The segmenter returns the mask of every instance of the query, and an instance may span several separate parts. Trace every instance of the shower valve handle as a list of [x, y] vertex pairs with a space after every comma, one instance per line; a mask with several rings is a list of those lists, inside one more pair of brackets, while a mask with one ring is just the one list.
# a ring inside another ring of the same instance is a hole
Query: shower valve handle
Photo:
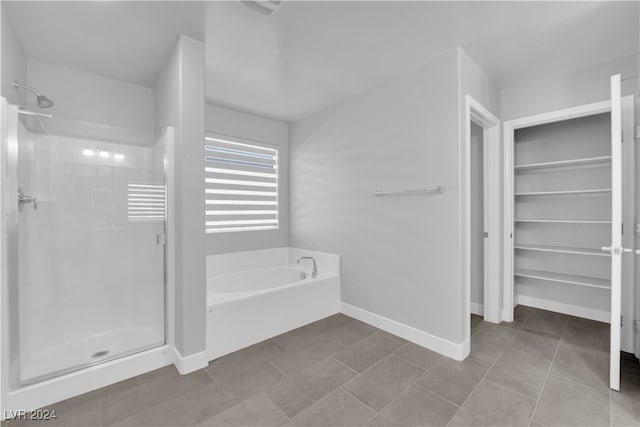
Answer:
[[25, 203], [33, 203], [33, 206], [34, 210], [38, 210], [38, 201], [36, 197], [24, 195], [22, 188], [18, 188], [18, 205], [20, 209], [22, 208]]

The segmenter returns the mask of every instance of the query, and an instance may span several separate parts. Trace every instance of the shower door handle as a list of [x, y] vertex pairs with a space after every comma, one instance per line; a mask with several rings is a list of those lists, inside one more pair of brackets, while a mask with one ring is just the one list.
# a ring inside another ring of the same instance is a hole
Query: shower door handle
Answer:
[[23, 208], [24, 204], [28, 203], [32, 203], [33, 205], [34, 210], [38, 210], [38, 201], [36, 197], [24, 195], [22, 188], [18, 188], [18, 195], [17, 197], [19, 210]]

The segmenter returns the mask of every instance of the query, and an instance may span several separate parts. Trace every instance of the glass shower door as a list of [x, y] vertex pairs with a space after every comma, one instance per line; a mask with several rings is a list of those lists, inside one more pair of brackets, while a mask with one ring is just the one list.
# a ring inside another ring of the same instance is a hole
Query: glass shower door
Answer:
[[15, 255], [9, 269], [14, 269], [10, 285], [12, 342], [18, 351], [13, 360], [17, 386], [29, 384], [164, 344], [165, 340], [165, 259], [164, 242], [165, 222], [164, 141], [161, 137], [156, 143], [125, 143], [99, 137], [73, 136], [66, 132], [56, 132], [55, 122], [30, 118], [17, 123], [17, 138], [10, 139], [9, 156], [9, 200], [10, 220], [8, 225], [14, 236], [9, 249]]

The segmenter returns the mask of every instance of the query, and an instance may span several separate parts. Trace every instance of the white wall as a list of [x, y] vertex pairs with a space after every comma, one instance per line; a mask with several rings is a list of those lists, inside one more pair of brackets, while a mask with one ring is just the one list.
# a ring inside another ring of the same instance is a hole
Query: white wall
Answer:
[[173, 279], [175, 283], [175, 347], [183, 357], [205, 351], [206, 303], [204, 208], [204, 161], [203, 150], [204, 126], [204, 47], [202, 43], [182, 35], [159, 76], [156, 85], [155, 119], [157, 135], [167, 126], [175, 126], [175, 192], [170, 196], [170, 203], [174, 203], [175, 233], [175, 270]]
[[632, 55], [608, 62], [562, 74], [516, 87], [506, 88], [501, 91], [501, 108], [503, 120], [508, 120], [610, 99], [610, 86], [609, 79], [611, 75], [621, 73], [623, 78], [637, 76], [623, 81], [623, 96], [636, 93], [638, 87], [639, 55]]
[[459, 67], [461, 106], [464, 109], [464, 97], [468, 94], [471, 96], [497, 117], [501, 116], [500, 93], [499, 89], [489, 76], [463, 49], [458, 48], [459, 62]]
[[1, 83], [0, 94], [7, 99], [9, 104], [13, 104], [24, 105], [26, 98], [26, 94], [21, 91], [16, 91], [13, 85], [14, 81], [26, 82], [27, 75], [26, 66], [26, 59], [21, 45], [18, 40], [6, 11], [4, 3], [0, 5], [1, 10], [1, 35], [1, 54], [0, 71]]
[[[27, 82], [55, 102], [54, 106], [40, 111], [53, 114], [54, 118], [46, 121], [47, 128], [53, 133], [81, 137], [98, 138], [133, 144], [153, 145], [154, 141], [154, 89], [40, 61], [32, 58], [27, 58]], [[28, 94], [28, 108], [37, 111], [35, 96]]]
[[206, 239], [207, 255], [289, 246], [289, 127], [287, 123], [207, 103], [205, 107], [205, 131], [277, 145], [279, 149], [279, 189], [279, 230], [266, 230], [208, 234]]
[[[456, 343], [462, 342], [460, 312], [461, 286], [458, 274], [460, 267], [459, 210], [458, 107], [457, 52], [452, 50], [397, 79], [330, 109], [293, 124], [291, 129], [290, 170], [291, 246], [339, 254], [342, 260], [342, 300], [347, 303]], [[446, 187], [445, 193], [437, 195], [378, 198], [372, 196], [375, 190], [414, 188], [440, 184]]]

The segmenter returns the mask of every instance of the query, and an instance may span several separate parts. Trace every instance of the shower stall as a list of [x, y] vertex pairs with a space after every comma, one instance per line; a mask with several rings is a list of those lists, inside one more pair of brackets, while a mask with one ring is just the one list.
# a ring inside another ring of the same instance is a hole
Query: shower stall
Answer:
[[[155, 354], [155, 359], [146, 362], [138, 357], [135, 363], [152, 367], [167, 364], [166, 337], [166, 292], [165, 231], [167, 215], [165, 168], [169, 131], [160, 136], [146, 135], [100, 123], [56, 117], [55, 108], [34, 113], [2, 101], [2, 138], [0, 150], [0, 165], [2, 236], [2, 358], [3, 410], [8, 396], [36, 387], [53, 387], [49, 394], [57, 396], [39, 393], [34, 403], [24, 404], [33, 407], [121, 379], [136, 370], [123, 365], [132, 355]], [[95, 373], [98, 366], [108, 366], [115, 375], [111, 380]], [[55, 102], [38, 93], [38, 108], [47, 108], [40, 99]], [[33, 402], [27, 398], [13, 398], [12, 402]], [[64, 386], [65, 377], [76, 382]], [[163, 348], [162, 356], [152, 352]]]

